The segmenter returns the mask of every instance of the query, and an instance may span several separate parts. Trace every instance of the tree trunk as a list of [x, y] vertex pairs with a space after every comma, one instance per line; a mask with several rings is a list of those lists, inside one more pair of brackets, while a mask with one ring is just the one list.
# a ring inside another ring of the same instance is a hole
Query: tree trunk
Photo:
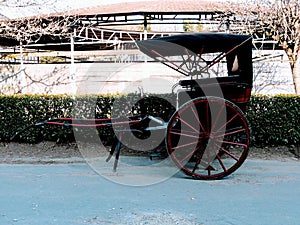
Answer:
[[294, 85], [296, 94], [299, 95], [300, 95], [300, 51], [299, 49], [297, 56], [298, 56], [293, 68], [292, 69]]

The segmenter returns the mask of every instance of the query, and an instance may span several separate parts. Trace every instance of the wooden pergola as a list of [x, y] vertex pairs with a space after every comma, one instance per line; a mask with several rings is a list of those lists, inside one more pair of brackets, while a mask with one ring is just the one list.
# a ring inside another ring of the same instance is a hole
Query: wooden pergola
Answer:
[[[81, 9], [65, 12], [28, 18], [24, 18], [17, 20], [3, 21], [0, 27], [0, 45], [12, 48], [15, 53], [21, 46], [30, 53], [36, 55], [50, 54], [49, 51], [62, 52], [75, 51], [81, 55], [83, 51], [116, 50], [128, 50], [136, 49], [135, 44], [135, 40], [149, 39], [157, 37], [172, 35], [179, 32], [170, 29], [165, 31], [152, 31], [148, 29], [153, 25], [188, 24], [199, 24], [204, 27], [209, 27], [209, 31], [215, 32], [244, 33], [245, 31], [242, 26], [244, 22], [242, 18], [236, 18], [228, 9], [234, 7], [225, 2], [213, 2], [205, 0], [168, 0], [162, 1], [155, 0], [151, 1], [132, 2], [113, 4]], [[263, 44], [269, 48], [273, 48], [277, 44], [273, 41], [264, 39], [260, 37], [253, 42], [259, 47]], [[6, 29], [8, 24], [11, 29]]]

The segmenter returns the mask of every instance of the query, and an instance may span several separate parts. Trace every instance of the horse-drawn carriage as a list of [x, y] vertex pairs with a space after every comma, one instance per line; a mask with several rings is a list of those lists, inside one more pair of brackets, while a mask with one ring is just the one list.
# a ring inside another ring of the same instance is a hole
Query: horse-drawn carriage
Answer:
[[[196, 179], [220, 179], [232, 173], [242, 165], [248, 155], [250, 142], [250, 128], [245, 114], [247, 104], [250, 98], [253, 79], [252, 64], [252, 37], [247, 35], [236, 35], [217, 33], [195, 33], [177, 35], [136, 42], [138, 46], [143, 53], [188, 77], [188, 79], [180, 80], [177, 85], [177, 104], [175, 113], [166, 121], [147, 115], [140, 117], [131, 117], [124, 121], [117, 118], [109, 118], [95, 119], [95, 126], [99, 127], [128, 125], [141, 132], [160, 130], [165, 130], [165, 144], [168, 154], [179, 168], [186, 174]], [[81, 119], [79, 124], [77, 119], [71, 118], [60, 118], [45, 121], [37, 125], [84, 126]], [[121, 141], [118, 136], [112, 146], [108, 160], [116, 153], [115, 170], [119, 158]], [[144, 126], [146, 120], [151, 121], [152, 127]], [[134, 130], [127, 129], [122, 131], [134, 132]]]

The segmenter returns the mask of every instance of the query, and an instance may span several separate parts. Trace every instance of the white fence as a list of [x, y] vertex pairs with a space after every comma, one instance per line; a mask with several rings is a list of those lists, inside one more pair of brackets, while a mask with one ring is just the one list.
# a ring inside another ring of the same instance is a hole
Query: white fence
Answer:
[[[43, 93], [54, 94], [71, 94], [74, 90], [72, 85], [75, 85], [77, 94], [120, 93], [135, 92], [166, 93], [170, 93], [174, 84], [179, 80], [186, 77], [167, 67], [160, 63], [146, 62], [133, 63], [127, 62], [123, 63], [105, 62], [99, 63], [77, 63], [73, 65], [69, 64], [25, 64], [23, 71], [19, 65], [4, 64], [0, 65], [0, 80], [1, 78], [0, 89], [2, 94], [25, 93], [39, 94]], [[276, 94], [280, 93], [289, 94], [294, 94], [294, 89], [292, 75], [286, 55], [281, 51], [279, 51], [276, 58], [269, 57], [270, 52], [263, 52], [264, 61], [261, 56], [259, 51], [254, 53], [255, 58], [259, 55], [258, 60], [254, 61], [254, 82], [253, 93], [268, 94]], [[71, 66], [74, 66], [73, 71], [75, 71], [75, 80], [70, 79]]]

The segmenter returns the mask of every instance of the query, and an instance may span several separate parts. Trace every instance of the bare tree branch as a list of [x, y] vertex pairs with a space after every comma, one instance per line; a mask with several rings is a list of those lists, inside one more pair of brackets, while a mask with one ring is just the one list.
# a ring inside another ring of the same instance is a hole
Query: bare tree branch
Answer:
[[[11, 65], [7, 64], [0, 67], [0, 94], [12, 94], [23, 93], [23, 89], [33, 88], [38, 87], [44, 93], [52, 93], [54, 88], [58, 86], [62, 86], [70, 84], [68, 69], [66, 65], [62, 66], [56, 66], [50, 71], [46, 73], [41, 75], [35, 76], [35, 74], [28, 73], [26, 69], [20, 69], [20, 67], [16, 65]], [[26, 81], [26, 85], [22, 86], [20, 83], [20, 73], [24, 73]]]
[[21, 7], [38, 6], [46, 4], [51, 5], [58, 1], [56, 0], [0, 0], [0, 5], [3, 5], [8, 7], [12, 7], [16, 8]]
[[299, 0], [247, 0], [242, 4], [238, 4], [237, 7], [232, 8], [228, 8], [228, 12], [234, 13], [235, 15], [246, 19], [244, 21], [244, 28], [247, 28], [247, 33], [261, 37], [268, 38], [279, 42], [277, 43], [284, 49], [288, 56], [293, 75], [295, 89], [296, 93], [300, 94], [300, 5]]
[[15, 20], [8, 20], [0, 22], [0, 36], [17, 40], [22, 42], [23, 44], [34, 43], [38, 42], [41, 38], [46, 36], [55, 38], [62, 38], [69, 37], [73, 30], [73, 26], [75, 26], [78, 20], [77, 18], [71, 15], [64, 15], [66, 16], [54, 17], [45, 17], [39, 16], [32, 18], [23, 18]]

